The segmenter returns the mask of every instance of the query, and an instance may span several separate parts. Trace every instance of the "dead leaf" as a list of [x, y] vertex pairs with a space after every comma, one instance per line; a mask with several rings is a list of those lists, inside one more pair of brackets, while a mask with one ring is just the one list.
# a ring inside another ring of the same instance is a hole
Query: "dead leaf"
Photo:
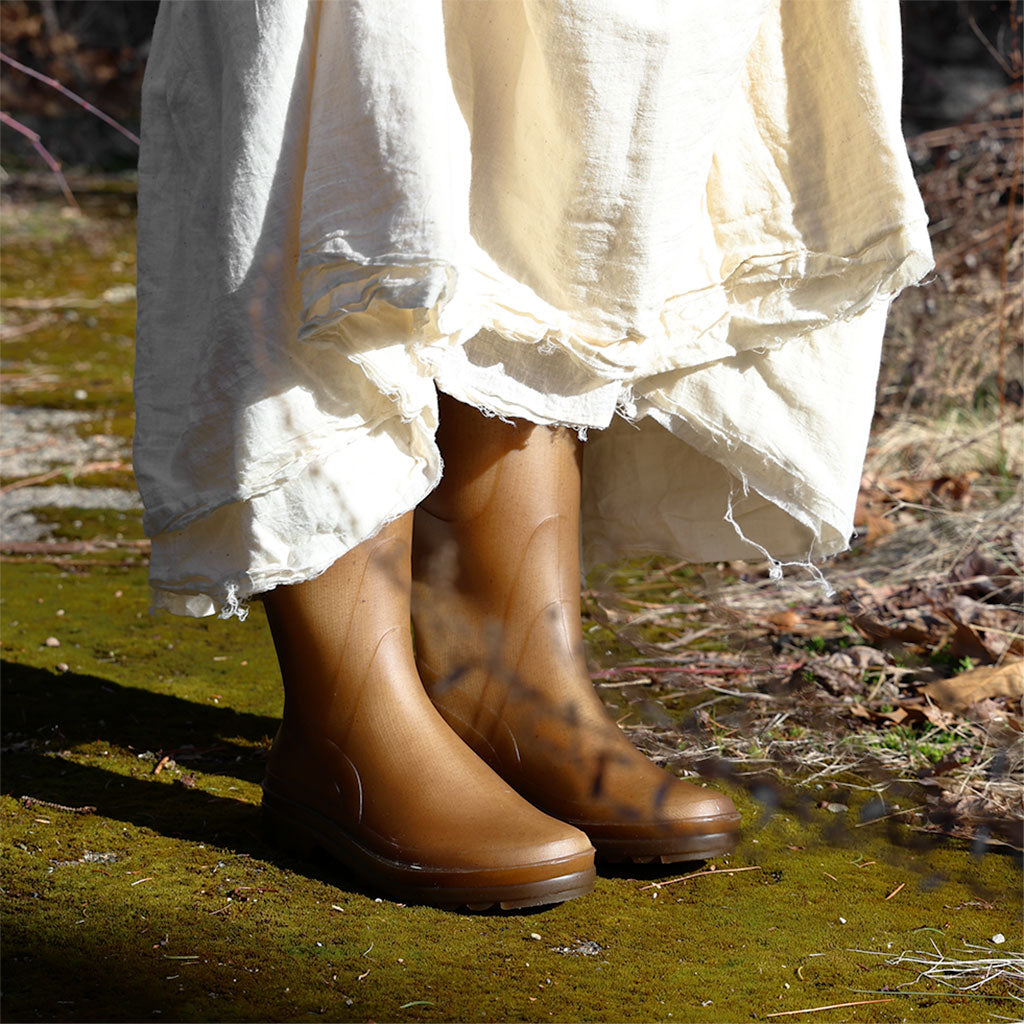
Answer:
[[864, 645], [855, 645], [848, 648], [844, 652], [854, 666], [859, 669], [863, 669], [871, 667], [889, 665], [891, 658], [886, 653], [875, 648]]
[[802, 620], [800, 615], [792, 610], [787, 610], [782, 612], [767, 616], [767, 621], [777, 626], [787, 629], [791, 629], [800, 624]]
[[947, 755], [933, 765], [932, 772], [932, 777], [937, 779], [953, 771], [963, 767], [960, 761], [954, 755]]
[[877, 642], [897, 641], [904, 644], [915, 645], [921, 645], [929, 643], [933, 638], [931, 632], [913, 625], [902, 625], [890, 626], [883, 623], [866, 614], [855, 614], [850, 616], [852, 623], [859, 632], [868, 639]]
[[973, 661], [991, 664], [998, 659], [998, 654], [989, 650], [988, 646], [982, 636], [969, 625], [958, 621], [952, 615], [942, 612], [954, 625], [954, 634], [951, 640], [950, 654], [956, 659], [969, 658]]
[[962, 711], [987, 698], [1002, 696], [1018, 700], [1024, 698], [1024, 660], [1015, 660], [998, 666], [983, 666], [945, 680], [934, 681], [923, 687], [923, 692], [944, 710]]
[[898, 706], [893, 712], [879, 712], [878, 717], [895, 725], [902, 723], [908, 716], [908, 712], [905, 708]]
[[864, 540], [865, 546], [871, 546], [884, 537], [894, 532], [897, 527], [893, 522], [883, 516], [868, 512], [865, 518], [866, 534]]
[[802, 675], [808, 671], [813, 674], [815, 682], [834, 695], [840, 697], [848, 694], [859, 693], [863, 688], [859, 672], [851, 666], [829, 664], [834, 655], [827, 659], [818, 659], [808, 662], [800, 671]]
[[958, 503], [965, 509], [969, 506], [972, 496], [970, 492], [973, 483], [980, 475], [979, 471], [973, 470], [956, 476], [943, 476], [932, 481], [932, 491], [941, 499]]
[[956, 721], [956, 717], [952, 712], [944, 710], [929, 702], [921, 707], [922, 713], [927, 721], [941, 729], [946, 730]]

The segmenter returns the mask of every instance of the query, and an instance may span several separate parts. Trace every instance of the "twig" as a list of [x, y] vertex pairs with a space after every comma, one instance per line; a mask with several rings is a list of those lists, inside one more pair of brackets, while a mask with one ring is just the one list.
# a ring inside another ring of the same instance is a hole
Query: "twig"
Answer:
[[28, 75], [48, 85], [69, 98], [82, 107], [118, 131], [136, 145], [140, 145], [139, 137], [121, 125], [112, 118], [80, 96], [64, 86], [58, 81], [35, 70], [0, 52], [0, 60]]
[[55, 318], [55, 314], [45, 313], [44, 314], [26, 323], [17, 325], [3, 325], [0, 329], [0, 341], [9, 341], [30, 333], [53, 322]]
[[725, 665], [707, 666], [670, 665], [662, 666], [627, 665], [617, 666], [592, 673], [593, 679], [604, 679], [612, 677], [620, 672], [671, 673], [703, 675], [724, 675], [747, 674], [770, 671], [794, 671], [804, 665], [803, 661], [782, 663], [766, 666], [729, 666]]
[[77, 814], [90, 814], [95, 813], [97, 807], [89, 805], [85, 805], [77, 807], [65, 805], [25, 795], [20, 798], [25, 807], [41, 806], [65, 812]]
[[38, 310], [46, 311], [62, 308], [74, 309], [93, 308], [101, 308], [114, 304], [133, 301], [136, 297], [136, 288], [130, 284], [109, 286], [99, 297], [89, 298], [77, 295], [72, 295], [38, 298], [11, 297], [0, 301], [0, 307], [5, 309]]
[[[932, 998], [976, 999], [1017, 1001], [1017, 997], [1010, 995], [998, 995], [990, 993], [972, 993], [959, 991], [955, 992], [927, 991], [912, 991], [903, 990], [900, 994], [908, 996], [925, 996]], [[870, 990], [850, 989], [849, 991], [861, 994], [874, 994], [885, 990]], [[1016, 1021], [1020, 1018], [1004, 1018], [1004, 1019]]]
[[847, 1002], [836, 1004], [832, 1004], [804, 1009], [798, 1010], [784, 1011], [765, 1014], [765, 1017], [775, 1017], [788, 1015], [801, 1014], [826, 1010], [837, 1008], [842, 1008], [895, 1001], [894, 998], [878, 999]]
[[898, 816], [912, 813], [922, 809], [927, 805], [919, 805], [905, 810], [897, 810], [882, 816], [872, 818], [868, 820], [856, 823], [853, 827], [858, 828], [870, 825]]
[[73, 478], [91, 473], [116, 471], [123, 472], [129, 472], [132, 468], [124, 461], [100, 461], [87, 463], [79, 467], [62, 467], [51, 470], [45, 473], [17, 480], [0, 488], [0, 495], [25, 487], [32, 486], [63, 475]]
[[905, 887], [906, 883], [904, 882], [886, 896], [885, 899], [887, 901], [895, 896]]
[[[77, 210], [80, 208], [62, 172], [59, 162], [53, 157], [42, 143], [38, 134], [4, 112], [0, 110], [0, 122], [10, 127], [29, 140], [33, 147], [51, 170], [55, 176], [68, 204]], [[1, 53], [0, 58], [7, 60]]]
[[975, 35], [995, 61], [996, 61], [1005, 73], [1012, 79], [1016, 77], [1013, 70], [1006, 61], [981, 30], [973, 16], [968, 18], [968, 23]]
[[682, 881], [704, 875], [722, 875], [733, 874], [753, 870], [762, 870], [760, 865], [742, 867], [726, 869], [710, 869], [698, 871], [661, 882], [657, 882], [641, 887], [641, 891], [652, 888], [657, 889]]
[[705, 688], [728, 696], [741, 697], [755, 700], [772, 701], [776, 700], [775, 695], [761, 693], [757, 691], [747, 691], [747, 692], [731, 690], [708, 683], [706, 683]]

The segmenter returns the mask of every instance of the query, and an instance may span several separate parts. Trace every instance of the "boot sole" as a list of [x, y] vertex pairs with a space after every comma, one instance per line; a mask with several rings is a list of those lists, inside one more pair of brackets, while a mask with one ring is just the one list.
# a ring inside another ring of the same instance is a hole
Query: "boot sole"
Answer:
[[703, 860], [728, 854], [736, 848], [740, 835], [736, 830], [702, 835], [670, 838], [642, 839], [603, 839], [590, 835], [591, 841], [595, 847], [598, 859], [607, 863], [619, 863], [623, 862], [644, 863], [660, 862], [666, 864], [679, 862]]
[[427, 868], [381, 856], [368, 849], [319, 812], [281, 796], [264, 786], [262, 813], [264, 833], [271, 843], [305, 858], [324, 852], [370, 886], [402, 903], [424, 904], [452, 909], [463, 908], [475, 911], [497, 908], [508, 910], [555, 904], [589, 893], [594, 887], [596, 876], [592, 854], [583, 854], [505, 869], [457, 869]]

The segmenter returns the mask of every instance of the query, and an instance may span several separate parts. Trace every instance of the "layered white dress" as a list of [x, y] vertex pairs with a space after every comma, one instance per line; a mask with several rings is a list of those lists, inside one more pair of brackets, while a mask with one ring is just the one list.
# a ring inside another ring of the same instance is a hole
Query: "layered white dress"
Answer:
[[872, 411], [884, 320], [891, 298], [932, 266], [925, 218], [900, 130], [900, 27], [897, 0], [277, 0], [165, 2], [159, 14], [144, 86], [140, 192], [135, 471], [145, 503], [155, 606], [191, 615], [240, 612], [252, 594], [312, 577], [429, 494], [443, 470], [435, 439], [438, 390], [499, 416], [572, 426], [585, 435], [583, 545], [588, 562], [640, 551], [662, 551], [695, 560], [753, 557], [811, 563], [846, 547]]

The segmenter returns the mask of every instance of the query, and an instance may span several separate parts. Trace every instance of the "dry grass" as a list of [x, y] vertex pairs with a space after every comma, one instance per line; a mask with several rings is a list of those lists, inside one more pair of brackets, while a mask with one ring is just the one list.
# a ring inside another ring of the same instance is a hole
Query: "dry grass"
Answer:
[[[654, 760], [683, 771], [724, 774], [762, 794], [769, 805], [806, 805], [809, 795], [827, 810], [844, 811], [870, 797], [880, 802], [868, 819], [890, 814], [916, 827], [996, 840], [1019, 849], [1024, 759], [1019, 702], [1004, 697], [954, 712], [935, 705], [923, 687], [982, 662], [1010, 663], [1024, 643], [1017, 606], [1023, 578], [1018, 496], [991, 508], [912, 510], [912, 519], [870, 547], [838, 559], [825, 571], [838, 596], [826, 599], [813, 579], [787, 581], [781, 588], [768, 578], [767, 567], [735, 563], [695, 573], [679, 566], [645, 565], [615, 580], [612, 587], [587, 591], [587, 608], [594, 621], [634, 647], [632, 658], [616, 650], [595, 673], [605, 694], [615, 694], [629, 712], [622, 724]], [[941, 613], [967, 606], [990, 617], [974, 627], [990, 646], [970, 656], [959, 646], [966, 623], [952, 624]], [[979, 602], [974, 597], [993, 580]]]
[[1017, 116], [986, 119], [983, 111], [978, 122], [927, 132], [908, 141], [919, 171], [918, 180], [929, 214], [937, 267], [929, 283], [904, 295], [894, 306], [880, 384], [880, 418], [890, 425], [908, 416], [932, 420], [954, 410], [969, 409], [996, 414], [1003, 429], [1021, 414], [1022, 311], [1021, 278], [1024, 249], [1022, 202], [1024, 127]]
[[[1022, 122], [1004, 114], [1008, 96], [999, 96], [971, 123], [926, 133], [909, 141], [932, 226], [937, 271], [922, 287], [908, 291], [894, 303], [865, 480], [866, 525], [856, 549], [825, 568], [839, 598], [825, 598], [814, 579], [788, 579], [782, 589], [769, 580], [766, 566], [738, 563], [693, 569], [656, 563], [635, 567], [586, 594], [587, 612], [620, 643], [596, 673], [606, 694], [616, 693], [630, 711], [623, 724], [654, 759], [681, 769], [732, 775], [772, 803], [806, 804], [807, 793], [819, 793], [825, 809], [844, 810], [849, 798], [833, 791], [873, 793], [873, 812], [927, 828], [1020, 847], [1024, 762], [1019, 701], [990, 701], [953, 713], [935, 708], [921, 689], [930, 681], [1024, 653], [1020, 612], [1024, 559], [1021, 476], [1024, 466], [1024, 292]], [[632, 645], [635, 665], [623, 658], [622, 642]], [[963, 643], [979, 637], [980, 652]]]
[[932, 951], [904, 951], [897, 955], [870, 950], [856, 949], [850, 951], [865, 955], [885, 957], [887, 965], [906, 968], [917, 973], [914, 978], [900, 987], [916, 986], [930, 981], [952, 989], [959, 993], [974, 992], [991, 982], [1002, 982], [1006, 984], [1009, 997], [1024, 1004], [1024, 953], [1008, 951], [996, 956], [997, 949], [965, 942], [959, 956], [946, 956], [932, 940]]

